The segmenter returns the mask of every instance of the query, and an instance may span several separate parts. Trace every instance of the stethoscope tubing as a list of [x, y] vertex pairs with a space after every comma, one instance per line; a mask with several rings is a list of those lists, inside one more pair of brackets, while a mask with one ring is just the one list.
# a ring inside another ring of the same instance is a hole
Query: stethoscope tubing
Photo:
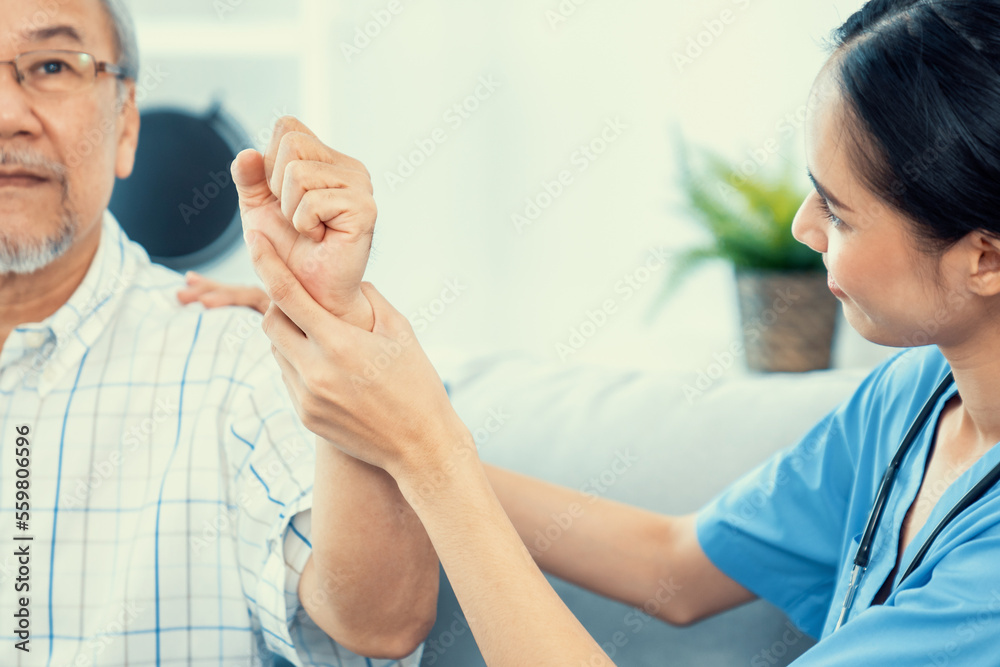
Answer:
[[884, 474], [855, 557], [854, 564], [865, 570], [869, 562], [874, 535], [878, 528], [899, 469], [905, 457], [919, 433], [923, 428], [941, 396], [945, 393], [953, 381], [953, 373], [949, 372], [941, 382], [927, 401], [910, 427], [888, 466]]
[[[879, 488], [855, 557], [850, 580], [841, 613], [834, 631], [838, 630], [846, 620], [863, 576], [869, 563], [874, 535], [878, 528], [899, 469], [905, 457], [919, 433], [923, 428], [941, 396], [945, 393], [954, 381], [953, 373], [949, 372], [937, 387], [911, 425], [883, 475]], [[935, 539], [954, 518], [977, 501], [1000, 480], [1000, 464], [996, 464], [973, 488], [969, 490], [938, 524], [921, 546], [899, 579], [900, 584], [918, 567]]]

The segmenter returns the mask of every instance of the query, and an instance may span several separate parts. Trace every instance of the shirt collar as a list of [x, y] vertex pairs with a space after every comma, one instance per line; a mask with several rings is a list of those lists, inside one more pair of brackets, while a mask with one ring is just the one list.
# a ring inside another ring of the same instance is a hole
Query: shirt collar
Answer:
[[26, 323], [17, 327], [8, 341], [21, 348], [20, 372], [7, 373], [0, 385], [0, 389], [11, 391], [23, 379], [43, 396], [52, 389], [67, 369], [77, 365], [111, 321], [121, 304], [124, 294], [133, 283], [137, 271], [150, 262], [148, 256], [142, 247], [128, 239], [123, 229], [110, 211], [105, 211], [101, 225], [99, 246], [83, 280], [66, 303], [41, 323]]

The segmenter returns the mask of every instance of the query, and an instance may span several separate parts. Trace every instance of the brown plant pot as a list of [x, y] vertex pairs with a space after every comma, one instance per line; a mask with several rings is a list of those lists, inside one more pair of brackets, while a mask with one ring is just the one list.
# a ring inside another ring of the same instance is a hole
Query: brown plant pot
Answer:
[[791, 272], [738, 270], [736, 277], [743, 336], [747, 365], [750, 370], [768, 372], [802, 372], [830, 368], [831, 354], [839, 303], [828, 288], [826, 272]]

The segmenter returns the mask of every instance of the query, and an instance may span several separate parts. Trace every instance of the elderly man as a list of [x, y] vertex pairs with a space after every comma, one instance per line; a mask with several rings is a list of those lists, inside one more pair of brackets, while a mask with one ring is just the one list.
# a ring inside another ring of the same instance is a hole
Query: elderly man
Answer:
[[[390, 477], [305, 431], [254, 311], [235, 307], [206, 311], [200, 304], [180, 305], [175, 296], [184, 278], [150, 261], [106, 210], [116, 176], [126, 178], [132, 169], [140, 121], [135, 104], [136, 50], [128, 17], [114, 0], [0, 0], [0, 513], [0, 615], [6, 620], [0, 665], [239, 665], [269, 663], [276, 654], [298, 665], [372, 665], [371, 657], [416, 666], [422, 641], [434, 621], [439, 563], [422, 526]], [[329, 310], [361, 328], [373, 329], [373, 311], [360, 289], [375, 217], [369, 174], [358, 163], [326, 147], [294, 119], [283, 119], [266, 154], [243, 155], [238, 167], [244, 223], [269, 233], [304, 286]]]

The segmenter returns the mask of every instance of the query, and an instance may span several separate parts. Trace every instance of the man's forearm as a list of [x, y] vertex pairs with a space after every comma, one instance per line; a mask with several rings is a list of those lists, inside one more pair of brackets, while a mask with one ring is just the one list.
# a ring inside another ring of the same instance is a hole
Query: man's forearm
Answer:
[[384, 471], [346, 455], [330, 442], [317, 437], [314, 501], [312, 512], [312, 555], [300, 581], [299, 595], [305, 609], [317, 625], [340, 644], [361, 655], [398, 659], [412, 652], [433, 626], [437, 604], [439, 561], [424, 528], [399, 491], [395, 481]]

